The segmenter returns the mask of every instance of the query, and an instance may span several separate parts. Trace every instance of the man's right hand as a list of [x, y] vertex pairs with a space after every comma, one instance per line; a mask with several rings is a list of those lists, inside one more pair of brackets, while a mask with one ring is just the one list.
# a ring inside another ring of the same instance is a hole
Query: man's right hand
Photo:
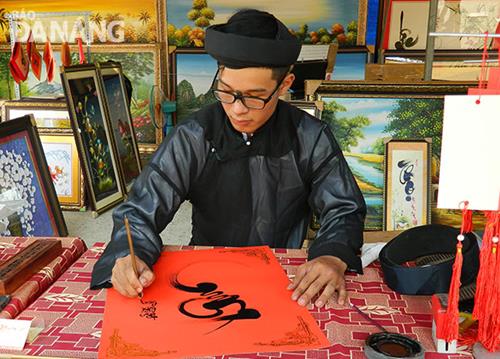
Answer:
[[131, 256], [128, 255], [117, 259], [113, 268], [112, 273], [111, 282], [114, 288], [121, 294], [128, 297], [137, 297], [139, 293], [142, 293], [144, 287], [148, 287], [153, 283], [155, 276], [148, 266], [140, 259], [135, 256], [139, 278], [137, 278], [132, 265]]

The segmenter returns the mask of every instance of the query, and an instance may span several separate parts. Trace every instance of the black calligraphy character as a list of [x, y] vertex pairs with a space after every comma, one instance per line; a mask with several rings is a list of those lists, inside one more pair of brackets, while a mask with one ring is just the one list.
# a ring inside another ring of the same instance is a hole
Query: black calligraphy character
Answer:
[[412, 197], [411, 196], [415, 189], [414, 182], [411, 180], [414, 176], [413, 171], [415, 166], [408, 161], [402, 160], [398, 162], [398, 167], [401, 168], [399, 180], [401, 184], [405, 185], [405, 193], [408, 195], [405, 197], [406, 201], [411, 201]]
[[141, 302], [144, 306], [141, 312], [140, 317], [143, 317], [147, 319], [152, 319], [154, 320], [158, 318], [156, 311], [157, 301], [144, 301], [143, 303], [141, 299]]
[[[246, 302], [237, 295], [226, 295], [223, 291], [217, 290], [217, 284], [208, 282], [203, 282], [199, 283], [194, 287], [184, 285], [175, 278], [172, 282], [173, 286], [180, 290], [191, 293], [199, 293], [200, 297], [186, 300], [179, 305], [179, 311], [184, 315], [194, 318], [201, 319], [216, 318], [217, 321], [228, 321], [212, 331], [217, 330], [229, 324], [235, 320], [256, 319], [261, 316], [260, 312], [255, 309], [247, 308]], [[231, 314], [224, 314], [224, 309], [234, 304], [239, 305], [238, 312]], [[195, 305], [203, 301], [201, 307]]]

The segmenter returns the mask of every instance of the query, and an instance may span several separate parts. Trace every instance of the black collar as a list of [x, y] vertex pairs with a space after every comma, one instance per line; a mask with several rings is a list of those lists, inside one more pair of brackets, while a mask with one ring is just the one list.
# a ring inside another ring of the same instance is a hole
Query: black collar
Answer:
[[269, 120], [250, 137], [246, 141], [243, 137], [242, 134], [234, 129], [221, 104], [216, 103], [197, 113], [194, 117], [205, 130], [205, 137], [215, 151], [219, 160], [226, 161], [235, 159], [260, 155], [271, 157], [280, 157], [293, 150], [297, 140], [296, 136], [297, 124], [300, 119], [292, 115], [290, 111], [291, 105], [280, 100], [274, 112], [271, 116]]

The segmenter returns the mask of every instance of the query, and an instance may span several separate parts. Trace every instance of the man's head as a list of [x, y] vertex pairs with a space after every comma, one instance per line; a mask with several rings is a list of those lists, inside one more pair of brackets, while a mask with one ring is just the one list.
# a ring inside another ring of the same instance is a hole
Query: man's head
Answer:
[[[290, 34], [286, 26], [269, 13], [256, 10], [242, 10], [231, 17], [226, 24], [212, 26], [207, 29], [206, 40], [206, 51], [219, 62], [219, 69], [214, 83], [215, 95], [221, 102], [234, 128], [241, 132], [252, 133], [266, 123], [275, 110], [279, 97], [287, 92], [293, 81], [294, 75], [289, 73], [300, 52], [300, 43], [294, 36]], [[255, 97], [265, 100], [262, 108], [258, 108], [259, 101], [251, 98]]]

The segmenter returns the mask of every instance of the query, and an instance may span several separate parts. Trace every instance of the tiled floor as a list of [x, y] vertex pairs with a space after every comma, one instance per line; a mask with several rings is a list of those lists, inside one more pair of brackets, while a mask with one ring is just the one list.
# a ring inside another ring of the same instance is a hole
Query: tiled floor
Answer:
[[[86, 243], [89, 248], [96, 242], [108, 242], [113, 228], [112, 217], [112, 209], [94, 218], [90, 211], [81, 212], [71, 211], [65, 211], [63, 212], [70, 237], [81, 237]], [[161, 234], [164, 244], [188, 244], [191, 237], [191, 205], [188, 201], [181, 205], [179, 210], [176, 214], [173, 220]]]

